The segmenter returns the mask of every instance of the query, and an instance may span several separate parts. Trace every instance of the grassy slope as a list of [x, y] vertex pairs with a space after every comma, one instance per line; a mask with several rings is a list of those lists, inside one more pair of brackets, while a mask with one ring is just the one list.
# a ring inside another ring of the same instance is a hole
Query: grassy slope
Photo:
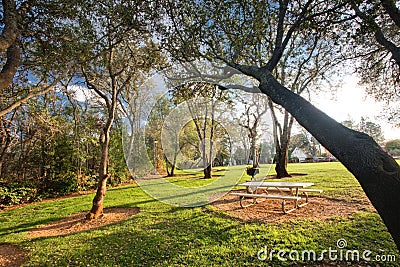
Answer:
[[[203, 266], [207, 265], [236, 266], [255, 266], [268, 264], [257, 260], [256, 256], [258, 251], [266, 246], [271, 249], [301, 250], [305, 249], [319, 251], [331, 247], [336, 249], [336, 241], [340, 238], [345, 238], [348, 244], [347, 248], [363, 251], [367, 249], [380, 254], [396, 254], [398, 261], [392, 266], [398, 266], [399, 260], [395, 245], [378, 215], [374, 213], [360, 212], [348, 218], [335, 218], [328, 222], [302, 220], [279, 224], [244, 223], [233, 220], [221, 213], [210, 212], [213, 208], [176, 208], [155, 200], [143, 192], [137, 185], [108, 190], [106, 201], [106, 207], [121, 206], [136, 206], [141, 208], [141, 212], [128, 220], [88, 232], [61, 237], [43, 238], [30, 240], [25, 237], [26, 232], [33, 227], [57, 220], [72, 213], [89, 209], [93, 195], [89, 195], [43, 203], [32, 204], [21, 208], [0, 213], [0, 243], [8, 242], [20, 245], [29, 252], [29, 260], [25, 266], [178, 266]], [[310, 174], [297, 177], [290, 180], [314, 182], [317, 188], [324, 189], [327, 196], [352, 201], [364, 200], [365, 196], [357, 182], [339, 163], [291, 164], [289, 168], [291, 172]], [[197, 186], [210, 181], [202, 180], [193, 180], [194, 175], [189, 175], [171, 179], [174, 183], [179, 183], [183, 186]], [[244, 170], [236, 167], [229, 170], [225, 175], [240, 175]], [[293, 262], [281, 262], [274, 258], [273, 266], [290, 265]], [[266, 175], [269, 166], [263, 166], [260, 175]], [[242, 181], [249, 178], [243, 175]]]

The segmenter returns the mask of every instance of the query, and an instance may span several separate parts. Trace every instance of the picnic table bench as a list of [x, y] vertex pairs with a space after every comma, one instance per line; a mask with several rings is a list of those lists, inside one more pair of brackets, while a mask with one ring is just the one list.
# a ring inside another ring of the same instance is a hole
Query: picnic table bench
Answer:
[[[253, 205], [257, 203], [257, 199], [278, 199], [282, 200], [282, 211], [286, 214], [291, 212], [295, 210], [308, 204], [308, 192], [318, 193], [322, 193], [324, 190], [316, 189], [312, 189], [306, 188], [315, 185], [312, 183], [286, 182], [264, 182], [251, 181], [238, 185], [245, 186], [247, 193], [235, 192], [230, 194], [239, 196], [240, 200], [240, 206], [243, 208]], [[295, 202], [293, 208], [286, 210], [285, 203], [288, 200]], [[270, 192], [278, 192], [283, 193], [289, 193], [285, 195], [279, 194], [270, 194]], [[298, 203], [304, 198], [300, 195], [304, 195], [305, 199], [304, 203], [300, 204]], [[246, 199], [250, 199], [250, 202], [246, 202]]]

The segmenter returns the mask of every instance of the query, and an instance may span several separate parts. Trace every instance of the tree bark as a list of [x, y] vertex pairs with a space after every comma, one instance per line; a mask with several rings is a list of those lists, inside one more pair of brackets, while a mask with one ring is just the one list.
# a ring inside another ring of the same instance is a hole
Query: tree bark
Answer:
[[327, 149], [354, 175], [360, 184], [373, 205], [380, 215], [393, 238], [400, 251], [400, 214], [399, 210], [400, 204], [400, 168], [396, 161], [385, 152], [381, 148], [371, 137], [363, 133], [352, 130], [335, 121], [327, 115], [300, 96], [292, 92], [283, 86], [275, 79], [271, 73], [264, 69], [245, 68], [244, 71], [256, 78], [260, 81], [260, 88], [262, 92], [266, 94], [276, 103], [282, 106]]
[[98, 184], [96, 194], [93, 200], [92, 205], [90, 212], [86, 215], [86, 219], [97, 219], [103, 215], [103, 206], [106, 193], [106, 185], [109, 178], [108, 171], [108, 162], [109, 154], [108, 156], [109, 149], [110, 135], [110, 131], [109, 127], [105, 127], [102, 133], [100, 138], [101, 148], [101, 159], [100, 163], [99, 172]]
[[293, 117], [289, 118], [289, 114], [285, 109], [284, 123], [283, 130], [281, 125], [278, 121], [277, 117], [275, 113], [273, 104], [270, 99], [268, 102], [271, 111], [271, 115], [273, 123], [273, 133], [275, 146], [275, 150], [276, 154], [275, 159], [276, 164], [275, 169], [276, 173], [276, 178], [292, 177], [287, 170], [288, 156], [288, 152], [291, 130], [293, 123]]
[[13, 81], [14, 76], [18, 69], [18, 68], [21, 64], [21, 55], [19, 43], [20, 42], [16, 41], [7, 49], [6, 58], [7, 60], [0, 72], [0, 91], [3, 90], [9, 86]]
[[212, 178], [212, 167], [210, 163], [208, 166], [205, 166], [204, 171], [204, 177], [205, 179]]
[[279, 144], [276, 147], [276, 164], [275, 168], [276, 174], [276, 178], [292, 177], [291, 176], [287, 171], [288, 155], [288, 144], [286, 143], [282, 143], [280, 147]]
[[19, 18], [17, 9], [16, 4], [14, 0], [3, 0], [1, 1], [3, 8], [3, 19], [4, 27], [0, 36], [0, 52], [6, 52], [6, 62], [3, 66], [0, 72], [0, 91], [4, 90], [7, 87], [12, 83], [14, 76], [18, 69], [21, 64], [21, 55], [19, 38], [20, 34], [18, 30], [18, 22]]

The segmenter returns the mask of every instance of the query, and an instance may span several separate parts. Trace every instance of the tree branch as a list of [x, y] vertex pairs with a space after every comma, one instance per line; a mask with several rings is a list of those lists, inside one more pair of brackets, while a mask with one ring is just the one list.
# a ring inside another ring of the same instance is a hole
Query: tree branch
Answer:
[[400, 29], [400, 10], [397, 8], [394, 0], [380, 0], [381, 3], [385, 10], [393, 21], [394, 21], [398, 28], [399, 27]]
[[47, 86], [43, 89], [38, 91], [30, 92], [29, 94], [22, 98], [16, 101], [12, 104], [10, 105], [6, 108], [0, 111], [0, 117], [1, 117], [12, 111], [14, 109], [20, 106], [26, 102], [30, 99], [36, 96], [38, 96], [46, 93], [49, 92], [54, 89], [55, 86], [67, 75], [68, 71], [67, 72], [61, 75], [55, 80], [54, 79], [53, 83]]
[[18, 69], [18, 68], [21, 64], [21, 54], [20, 50], [19, 43], [20, 42], [16, 41], [7, 48], [7, 52], [6, 54], [7, 60], [0, 73], [0, 91], [1, 91], [8, 87], [13, 81], [14, 76]]
[[2, 0], [3, 12], [3, 19], [4, 27], [2, 32], [0, 36], [0, 51], [5, 51], [14, 43], [18, 36], [18, 26], [17, 28], [18, 22], [18, 17], [16, 7], [14, 0]]
[[[285, 37], [282, 42], [282, 39], [284, 37], [279, 35], [283, 34], [283, 30], [278, 27], [283, 27], [283, 23], [282, 25], [278, 24], [277, 35], [274, 51], [271, 58], [263, 68], [267, 69], [268, 71], [272, 71], [276, 66], [278, 64], [281, 57], [294, 32], [298, 28], [305, 17], [306, 13], [307, 13], [308, 9], [312, 2], [312, 0], [309, 0], [303, 7], [301, 12], [296, 20], [291, 26], [287, 32], [286, 36]], [[280, 12], [279, 16], [285, 16], [287, 11], [283, 9], [282, 12]], [[279, 19], [285, 19], [280, 17]]]
[[359, 9], [357, 5], [352, 0], [351, 5], [357, 16], [360, 18], [371, 27], [373, 32], [374, 32], [375, 38], [380, 45], [381, 45], [388, 51], [392, 54], [392, 58], [395, 60], [396, 64], [400, 67], [400, 48], [398, 47], [392, 42], [387, 39], [379, 26], [375, 21], [373, 18], [369, 17]]
[[111, 108], [111, 104], [108, 97], [102, 92], [97, 88], [97, 86], [92, 83], [89, 78], [84, 68], [85, 67], [81, 67], [81, 70], [84, 77], [87, 85], [89, 89], [90, 89], [94, 90], [96, 94], [97, 94], [104, 100], [108, 110], [112, 109]]

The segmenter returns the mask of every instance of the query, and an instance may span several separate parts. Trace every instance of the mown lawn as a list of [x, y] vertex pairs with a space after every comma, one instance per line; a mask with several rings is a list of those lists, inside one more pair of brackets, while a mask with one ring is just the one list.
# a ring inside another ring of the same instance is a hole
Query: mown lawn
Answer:
[[[374, 266], [399, 266], [400, 256], [386, 228], [377, 214], [372, 212], [359, 212], [348, 218], [337, 217], [325, 222], [314, 220], [299, 220], [278, 224], [245, 223], [230, 218], [222, 212], [215, 212], [211, 206], [188, 208], [175, 207], [156, 200], [147, 194], [137, 184], [109, 190], [105, 202], [106, 207], [139, 207], [141, 212], [124, 221], [86, 232], [60, 237], [29, 239], [25, 234], [34, 227], [58, 220], [70, 214], [89, 209], [93, 195], [88, 195], [42, 203], [37, 203], [0, 213], [0, 243], [9, 243], [18, 245], [28, 251], [28, 260], [24, 266], [291, 266], [303, 261], [280, 261], [275, 251], [272, 262], [267, 259], [261, 262], [256, 255], [264, 256], [263, 250], [284, 250], [288, 253], [294, 249], [301, 254], [303, 250], [313, 250], [319, 254], [324, 250], [337, 250], [337, 240], [346, 239], [347, 246], [335, 254], [339, 261], [341, 252], [343, 256], [348, 250], [358, 250], [361, 254], [366, 250], [370, 250], [369, 259], [374, 260], [376, 255], [395, 255], [396, 262], [370, 262]], [[324, 189], [323, 196], [350, 201], [365, 201], [365, 196], [357, 182], [340, 163], [311, 163], [307, 164], [289, 164], [289, 171], [295, 173], [305, 173], [309, 175], [289, 178], [293, 181], [301, 181], [314, 182], [317, 188]], [[168, 180], [183, 187], [198, 187], [213, 181], [200, 179], [199, 172], [185, 172], [187, 174]], [[239, 176], [240, 182], [250, 178], [242, 174], [244, 166], [227, 169], [224, 175]], [[273, 172], [269, 166], [262, 166], [260, 176]], [[323, 262], [332, 262], [325, 252]], [[312, 265], [317, 264], [306, 260], [305, 264]], [[294, 253], [291, 258], [297, 258]]]

